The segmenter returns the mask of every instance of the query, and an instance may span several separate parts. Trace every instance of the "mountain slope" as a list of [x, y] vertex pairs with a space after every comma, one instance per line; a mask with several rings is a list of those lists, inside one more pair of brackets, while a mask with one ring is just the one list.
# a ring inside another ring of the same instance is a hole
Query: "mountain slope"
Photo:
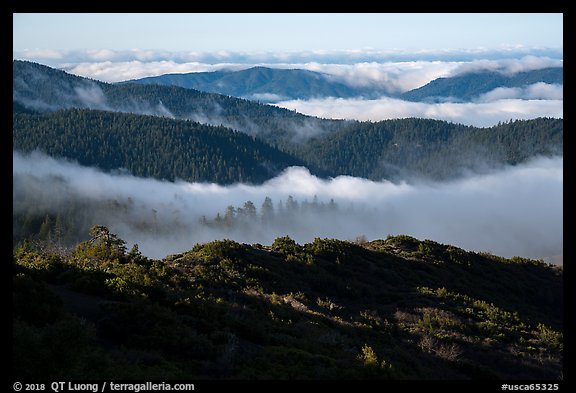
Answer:
[[398, 98], [410, 101], [430, 101], [434, 102], [453, 101], [457, 101], [468, 102], [481, 95], [497, 88], [508, 87], [506, 88], [521, 87], [525, 87], [535, 83], [541, 82], [549, 84], [563, 84], [563, 67], [554, 67], [537, 70], [522, 72], [509, 76], [496, 72], [488, 72], [488, 71], [473, 73], [469, 73], [452, 77], [436, 79], [421, 87], [401, 94]]
[[180, 179], [192, 182], [211, 182], [226, 184], [237, 182], [260, 183], [274, 176], [289, 166], [304, 165], [303, 162], [248, 135], [222, 127], [216, 127], [183, 120], [175, 120], [158, 117], [90, 110], [71, 109], [47, 114], [27, 114], [15, 113], [13, 117], [13, 149], [28, 152], [38, 149], [52, 156], [73, 159], [86, 166], [95, 166], [107, 171], [124, 168], [136, 176], [173, 180]]
[[324, 238], [301, 246], [288, 237], [278, 238], [270, 247], [252, 246], [225, 240], [195, 246], [192, 250], [154, 261], [141, 256], [136, 247], [127, 252], [122, 241], [104, 227], [95, 226], [90, 241], [80, 243], [71, 254], [41, 253], [24, 244], [14, 255], [14, 377], [27, 380], [51, 378], [92, 379], [399, 379], [494, 379], [556, 380], [562, 376], [562, 271], [540, 262], [521, 258], [506, 259], [486, 254], [478, 254], [428, 240], [422, 241], [406, 236], [397, 236], [360, 245]]
[[106, 84], [98, 81], [94, 81], [87, 78], [76, 76], [50, 67], [27, 61], [13, 60], [13, 101], [28, 110], [45, 111], [52, 111], [65, 108], [82, 108], [105, 109], [101, 90]]
[[65, 73], [39, 64], [15, 60], [13, 64], [13, 101], [25, 110], [50, 111], [66, 108], [85, 108], [187, 119], [218, 126], [222, 125], [254, 136], [288, 151], [293, 151], [297, 142], [306, 140], [313, 136], [337, 130], [349, 123], [345, 121], [319, 119], [277, 107], [258, 103], [253, 101], [173, 86], [129, 84], [109, 84], [90, 80]]
[[362, 95], [363, 91], [359, 90], [329, 79], [326, 75], [316, 72], [298, 69], [275, 69], [263, 67], [254, 67], [239, 71], [226, 71], [204, 72], [181, 74], [170, 74], [127, 81], [129, 83], [172, 85], [188, 88], [267, 102], [276, 102], [288, 99], [306, 99], [326, 97], [338, 97], [347, 98]]
[[[341, 121], [315, 118], [272, 106], [232, 97], [173, 86], [129, 84], [115, 85], [97, 82], [77, 77], [33, 63], [14, 61], [14, 113], [30, 112], [33, 107], [49, 110], [71, 106], [161, 116], [166, 127], [172, 127], [170, 118], [182, 118], [233, 129], [255, 137], [293, 158], [271, 168], [280, 168], [289, 162], [298, 162], [309, 167], [316, 174], [335, 176], [344, 174], [378, 180], [384, 179], [397, 180], [414, 177], [442, 180], [454, 178], [471, 171], [481, 171], [507, 164], [519, 164], [536, 155], [562, 155], [563, 145], [563, 123], [561, 119], [539, 119], [509, 123], [483, 129], [427, 119], [402, 119], [377, 122]], [[246, 171], [228, 168], [229, 174], [186, 174], [187, 179], [219, 179], [224, 183], [248, 180]], [[14, 144], [30, 149], [52, 145], [57, 142], [66, 146], [61, 134], [53, 133], [50, 140], [30, 135], [25, 143], [19, 140]], [[179, 166], [155, 175], [171, 178], [180, 177], [183, 169]], [[158, 165], [168, 168], [173, 157], [180, 157], [176, 149]], [[249, 181], [263, 181], [265, 172], [258, 171]], [[130, 140], [128, 145], [139, 144], [137, 134], [126, 134]], [[517, 74], [516, 81], [529, 80], [529, 75]], [[93, 159], [101, 168], [110, 165]], [[226, 155], [216, 154], [228, 165]], [[34, 122], [43, 121], [40, 117], [30, 117]], [[71, 130], [67, 130], [68, 138], [74, 138]], [[173, 140], [168, 146], [179, 147]], [[130, 121], [135, 125], [138, 121], [132, 117]], [[136, 173], [151, 173], [137, 169]], [[79, 151], [74, 155], [80, 157], [83, 153]], [[68, 115], [63, 112], [61, 120]]]
[[310, 164], [333, 173], [369, 178], [373, 180], [387, 179], [401, 181], [414, 178], [441, 180], [453, 179], [474, 172], [481, 172], [503, 166], [520, 164], [537, 155], [551, 156], [562, 155], [563, 145], [563, 120], [543, 118], [510, 122], [487, 128], [479, 128], [430, 119], [416, 119], [412, 118], [374, 122], [357, 122], [337, 132], [312, 140], [306, 145], [302, 154]]

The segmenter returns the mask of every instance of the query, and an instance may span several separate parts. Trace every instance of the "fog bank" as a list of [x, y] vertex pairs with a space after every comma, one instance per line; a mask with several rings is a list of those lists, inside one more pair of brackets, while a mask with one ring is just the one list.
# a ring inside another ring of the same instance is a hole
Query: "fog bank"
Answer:
[[[139, 178], [126, 174], [111, 174], [36, 153], [25, 155], [13, 152], [13, 193], [14, 213], [54, 214], [80, 205], [87, 225], [104, 224], [130, 244], [137, 243], [144, 254], [156, 258], [190, 249], [195, 243], [227, 238], [241, 242], [271, 244], [276, 237], [288, 235], [303, 244], [317, 237], [352, 239], [364, 234], [369, 240], [384, 238], [389, 234], [406, 234], [422, 239], [429, 239], [475, 251], [486, 251], [506, 257], [517, 255], [532, 258], [551, 257], [563, 254], [563, 157], [537, 158], [522, 166], [509, 167], [501, 171], [445, 183], [411, 184], [395, 184], [385, 181], [378, 182], [346, 176], [325, 180], [311, 175], [306, 168], [290, 167], [280, 175], [259, 186], [240, 184], [225, 187], [215, 184], [171, 182]], [[235, 220], [230, 226], [215, 220], [218, 214], [223, 220], [228, 206]], [[267, 196], [272, 203], [272, 214], [264, 218], [263, 202]], [[252, 201], [255, 209], [251, 212], [244, 208], [247, 201]]]
[[[562, 96], [561, 89], [549, 84], [544, 90], [540, 84], [539, 86], [523, 89], [496, 89], [486, 94], [477, 102], [455, 103], [451, 102], [437, 103], [412, 102], [386, 97], [371, 100], [332, 98], [304, 100], [294, 100], [278, 102], [275, 105], [308, 115], [334, 119], [353, 119], [363, 121], [376, 121], [415, 117], [449, 121], [479, 127], [489, 127], [511, 119], [520, 120], [526, 120], [541, 117], [563, 118], [563, 99], [557, 99]], [[521, 96], [530, 98], [530, 94], [546, 95], [555, 99], [535, 99], [507, 98]]]

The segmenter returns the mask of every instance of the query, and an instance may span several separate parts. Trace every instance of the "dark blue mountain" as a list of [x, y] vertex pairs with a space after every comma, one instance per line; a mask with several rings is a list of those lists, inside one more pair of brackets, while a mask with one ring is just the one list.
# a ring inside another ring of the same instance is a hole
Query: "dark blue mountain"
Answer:
[[549, 84], [563, 84], [563, 67], [554, 67], [517, 73], [513, 75], [507, 75], [497, 72], [490, 72], [486, 71], [471, 73], [445, 78], [438, 78], [419, 88], [401, 94], [398, 98], [410, 101], [441, 102], [447, 101], [466, 102], [473, 100], [482, 94], [487, 93], [492, 90], [503, 87], [509, 88], [518, 87], [525, 87], [535, 83], [542, 82]]
[[327, 97], [352, 97], [361, 95], [367, 91], [353, 88], [332, 79], [326, 74], [300, 69], [275, 69], [263, 67], [254, 67], [245, 70], [235, 71], [198, 72], [182, 74], [168, 74], [128, 81], [128, 83], [171, 85], [255, 100], [266, 102], [276, 102], [288, 99], [305, 99]]

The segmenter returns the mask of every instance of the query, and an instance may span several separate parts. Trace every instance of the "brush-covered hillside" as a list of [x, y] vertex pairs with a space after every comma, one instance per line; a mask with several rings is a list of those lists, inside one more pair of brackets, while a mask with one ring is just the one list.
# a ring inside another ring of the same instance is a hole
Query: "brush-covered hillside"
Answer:
[[301, 246], [288, 237], [277, 238], [271, 246], [241, 244], [227, 240], [191, 245], [191, 250], [155, 261], [142, 256], [136, 246], [127, 251], [125, 242], [102, 226], [94, 226], [89, 239], [69, 251], [26, 243], [13, 254], [13, 372], [15, 379], [144, 379], [148, 380], [185, 379], [513, 379], [552, 380], [562, 378], [563, 271], [539, 261], [520, 258], [507, 259], [406, 236], [394, 236], [370, 242], [318, 239]]

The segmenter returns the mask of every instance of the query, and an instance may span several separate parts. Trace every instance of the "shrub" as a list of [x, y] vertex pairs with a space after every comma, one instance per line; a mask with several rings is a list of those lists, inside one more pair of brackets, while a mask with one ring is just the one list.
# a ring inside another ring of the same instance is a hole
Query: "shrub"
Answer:
[[272, 245], [272, 250], [286, 256], [291, 255], [295, 255], [301, 253], [304, 249], [292, 239], [288, 236], [276, 238]]
[[539, 323], [537, 327], [538, 337], [541, 343], [547, 347], [553, 349], [563, 349], [563, 337], [562, 333], [553, 330], [547, 326], [543, 324]]
[[377, 367], [378, 365], [378, 359], [376, 354], [372, 348], [366, 344], [362, 347], [361, 352], [358, 356], [358, 359], [362, 362], [364, 366], [373, 367]]
[[14, 277], [13, 284], [13, 303], [14, 317], [21, 318], [22, 320], [35, 325], [41, 326], [49, 322], [57, 320], [62, 315], [62, 300], [48, 288], [45, 284], [37, 282], [22, 274], [19, 274]]

